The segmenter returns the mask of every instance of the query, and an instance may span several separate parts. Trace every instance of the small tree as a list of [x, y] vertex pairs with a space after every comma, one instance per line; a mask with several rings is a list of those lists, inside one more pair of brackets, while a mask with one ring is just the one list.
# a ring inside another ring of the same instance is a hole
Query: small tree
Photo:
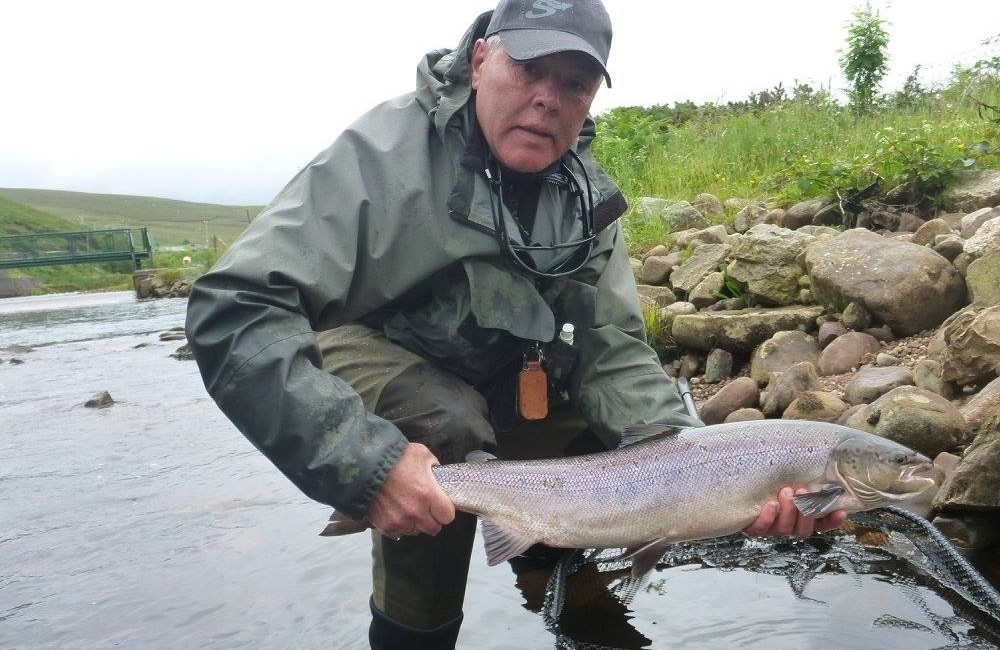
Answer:
[[852, 86], [848, 90], [851, 105], [857, 114], [867, 114], [872, 111], [879, 85], [888, 71], [888, 59], [887, 55], [888, 37], [884, 21], [868, 2], [863, 9], [855, 10], [853, 22], [848, 26], [847, 51], [841, 58], [840, 63], [843, 73]]

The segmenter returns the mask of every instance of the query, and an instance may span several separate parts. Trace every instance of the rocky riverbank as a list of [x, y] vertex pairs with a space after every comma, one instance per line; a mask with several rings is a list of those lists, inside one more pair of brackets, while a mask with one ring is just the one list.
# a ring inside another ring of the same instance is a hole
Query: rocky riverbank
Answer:
[[983, 549], [1000, 539], [1000, 248], [1000, 173], [988, 172], [968, 177], [948, 198], [953, 211], [923, 216], [876, 203], [846, 211], [834, 198], [809, 201], [781, 211], [745, 201], [731, 226], [711, 225], [726, 209], [715, 196], [702, 195], [692, 204], [646, 199], [639, 202], [640, 218], [663, 218], [673, 231], [662, 244], [632, 262], [640, 292], [661, 330], [654, 339], [669, 374], [689, 376], [705, 423], [750, 419], [785, 418], [838, 422], [891, 438], [933, 457], [947, 452], [961, 459], [935, 501], [937, 520], [964, 549]]

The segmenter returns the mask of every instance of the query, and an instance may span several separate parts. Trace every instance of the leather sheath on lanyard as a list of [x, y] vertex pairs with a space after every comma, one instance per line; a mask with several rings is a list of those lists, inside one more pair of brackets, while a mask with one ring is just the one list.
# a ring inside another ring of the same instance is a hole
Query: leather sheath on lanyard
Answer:
[[517, 406], [519, 415], [526, 420], [538, 420], [543, 419], [547, 416], [548, 408], [548, 384], [546, 374], [542, 368], [540, 361], [526, 361], [518, 376], [517, 389]]

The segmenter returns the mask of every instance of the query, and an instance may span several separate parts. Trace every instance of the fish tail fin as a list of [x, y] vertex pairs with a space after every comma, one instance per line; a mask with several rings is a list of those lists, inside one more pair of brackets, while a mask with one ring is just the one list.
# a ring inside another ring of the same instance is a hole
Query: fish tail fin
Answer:
[[842, 486], [836, 485], [829, 485], [817, 491], [794, 496], [793, 499], [794, 504], [799, 511], [806, 516], [816, 518], [824, 516], [834, 510], [840, 496], [844, 494], [845, 490]]
[[365, 518], [359, 520], [351, 518], [335, 510], [330, 518], [329, 522], [319, 536], [339, 536], [352, 534], [364, 531], [371, 527], [370, 522]]
[[493, 566], [520, 555], [538, 541], [505, 527], [501, 524], [491, 520], [482, 519], [482, 531], [488, 564]]

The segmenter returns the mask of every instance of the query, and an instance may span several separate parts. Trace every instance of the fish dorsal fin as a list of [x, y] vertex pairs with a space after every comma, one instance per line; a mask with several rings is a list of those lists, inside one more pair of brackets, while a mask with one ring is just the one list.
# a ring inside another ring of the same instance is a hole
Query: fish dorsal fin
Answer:
[[474, 462], [484, 462], [497, 460], [497, 457], [483, 450], [475, 450], [466, 455], [465, 462], [473, 463]]
[[621, 435], [621, 441], [618, 446], [620, 448], [651, 440], [657, 440], [669, 436], [675, 435], [690, 427], [681, 427], [659, 423], [630, 426], [623, 431]]
[[491, 520], [482, 519], [482, 531], [488, 563], [491, 567], [521, 554], [537, 541], [505, 527]]
[[627, 548], [621, 559], [632, 559], [632, 567], [631, 576], [636, 579], [641, 578], [654, 569], [656, 565], [663, 556], [665, 550], [672, 542], [661, 538], [653, 540], [642, 545]]
[[335, 510], [331, 516], [328, 524], [320, 534], [320, 536], [338, 536], [358, 533], [370, 528], [370, 523], [367, 518], [359, 519], [354, 519]]
[[841, 485], [830, 484], [817, 491], [793, 496], [793, 502], [797, 509], [804, 515], [815, 518], [824, 516], [834, 509], [840, 496], [844, 494], [845, 490]]

